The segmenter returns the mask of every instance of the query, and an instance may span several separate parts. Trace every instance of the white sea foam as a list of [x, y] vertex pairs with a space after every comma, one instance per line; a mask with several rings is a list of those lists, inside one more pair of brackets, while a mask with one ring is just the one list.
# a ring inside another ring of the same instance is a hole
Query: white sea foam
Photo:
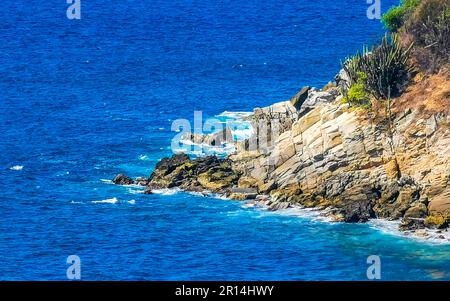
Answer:
[[231, 130], [232, 134], [234, 139], [238, 141], [244, 140], [250, 138], [253, 134], [254, 133], [253, 128], [244, 128], [246, 129], [241, 129]]
[[181, 191], [180, 190], [179, 188], [166, 188], [164, 189], [156, 189], [152, 190], [152, 193], [157, 194], [166, 195], [173, 195]]
[[232, 119], [241, 119], [249, 116], [254, 113], [252, 112], [239, 112], [225, 111], [220, 114], [215, 116], [216, 117], [226, 117]]
[[282, 214], [298, 217], [305, 218], [315, 221], [328, 222], [335, 222], [331, 216], [327, 214], [329, 212], [326, 210], [321, 210], [314, 208], [303, 208], [299, 206], [294, 206], [296, 207], [293, 207], [276, 211]]
[[[300, 206], [295, 206], [288, 208], [274, 211], [270, 211], [270, 213], [302, 218], [308, 219], [312, 221], [329, 222], [334, 222], [331, 216], [327, 214], [329, 212], [326, 210], [320, 210], [316, 208], [304, 208]], [[269, 212], [267, 206], [251, 203], [253, 202], [246, 202], [242, 204], [242, 208], [256, 208], [263, 211]]]
[[187, 191], [187, 193], [191, 195], [203, 197], [207, 197], [210, 196], [210, 193], [206, 191], [202, 192], [192, 191]]
[[117, 198], [115, 196], [114, 198], [108, 199], [97, 201], [92, 201], [92, 203], [104, 203], [115, 204], [119, 202]]
[[11, 167], [8, 169], [15, 171], [19, 171], [23, 170], [24, 166], [20, 165], [16, 165]]
[[235, 152], [235, 148], [234, 144], [230, 143], [225, 143], [219, 146], [213, 146], [203, 143], [196, 143], [190, 140], [180, 140], [180, 143], [184, 146], [174, 151], [179, 151], [197, 156], [214, 155], [227, 155]]
[[138, 160], [147, 161], [149, 160], [149, 157], [146, 155], [140, 155], [138, 158], [140, 159]]
[[140, 189], [136, 189], [130, 188], [126, 191], [128, 191], [128, 193], [133, 194], [143, 194], [144, 192], [145, 191], [143, 186], [139, 186]]
[[100, 181], [106, 184], [113, 184], [112, 180], [108, 179], [100, 179]]
[[371, 227], [386, 234], [414, 239], [419, 241], [426, 242], [434, 244], [450, 244], [450, 231], [431, 229], [424, 229], [403, 231], [399, 230], [400, 221], [390, 221], [383, 219], [373, 219], [368, 222]]
[[[450, 231], [430, 229], [425, 229], [405, 231], [401, 231], [399, 228], [401, 222], [397, 220], [395, 221], [391, 221], [383, 219], [371, 219], [368, 223], [371, 228], [377, 231], [383, 232], [384, 234], [396, 236], [434, 244], [450, 244]], [[335, 222], [327, 210], [321, 210], [313, 208], [303, 208], [299, 206], [289, 208], [270, 212], [272, 214], [279, 214], [303, 218], [304, 218], [314, 221], [331, 223], [329, 222]], [[265, 212], [269, 212], [267, 206], [259, 205], [249, 202], [244, 202], [242, 205], [243, 208], [256, 208]]]
[[134, 204], [137, 202], [134, 200], [129, 200], [128, 203], [130, 204]]

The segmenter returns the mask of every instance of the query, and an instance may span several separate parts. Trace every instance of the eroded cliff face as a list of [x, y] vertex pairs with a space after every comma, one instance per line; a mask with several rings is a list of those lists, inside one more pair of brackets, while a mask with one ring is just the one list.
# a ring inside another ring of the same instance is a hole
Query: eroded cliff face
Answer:
[[[242, 187], [255, 187], [261, 193], [269, 194], [275, 202], [297, 203], [307, 207], [329, 208], [336, 219], [351, 222], [358, 222], [377, 217], [392, 219], [404, 218], [404, 228], [419, 227], [425, 221], [421, 220], [429, 215], [448, 215], [450, 211], [450, 138], [448, 106], [432, 111], [424, 110], [425, 103], [405, 107], [395, 106], [395, 100], [390, 114], [381, 106], [378, 112], [351, 109], [340, 101], [341, 96], [308, 105], [310, 109], [305, 115], [299, 117], [268, 146], [260, 147], [255, 151], [244, 149], [248, 144], [241, 147], [237, 154], [230, 156], [236, 170], [242, 175], [238, 185]], [[450, 100], [447, 85], [440, 101], [448, 104]]]

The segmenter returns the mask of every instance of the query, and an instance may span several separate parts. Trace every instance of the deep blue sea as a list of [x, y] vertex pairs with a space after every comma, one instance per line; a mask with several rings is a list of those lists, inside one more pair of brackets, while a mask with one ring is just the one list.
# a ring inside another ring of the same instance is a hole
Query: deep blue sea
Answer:
[[[181, 193], [140, 195], [136, 188], [110, 185], [107, 181], [120, 172], [135, 176], [148, 176], [159, 159], [171, 154], [170, 143], [175, 133], [170, 130], [172, 121], [179, 118], [193, 119], [194, 110], [203, 111], [203, 116], [214, 116], [225, 111], [246, 111], [290, 98], [304, 85], [323, 87], [339, 70], [340, 61], [363, 46], [376, 41], [385, 33], [380, 22], [366, 18], [366, 0], [275, 1], [263, 0], [185, 0], [117, 1], [81, 0], [81, 20], [66, 19], [66, 0], [38, 1], [4, 0], [0, 7], [0, 280], [66, 280], [67, 256], [76, 255], [81, 258], [81, 280], [366, 280], [367, 256], [378, 255], [381, 259], [382, 280], [450, 280], [450, 245], [438, 245], [401, 237], [377, 229], [372, 225], [330, 224], [302, 214], [275, 213], [244, 207], [242, 203]], [[383, 0], [381, 9], [385, 11], [398, 0]]]

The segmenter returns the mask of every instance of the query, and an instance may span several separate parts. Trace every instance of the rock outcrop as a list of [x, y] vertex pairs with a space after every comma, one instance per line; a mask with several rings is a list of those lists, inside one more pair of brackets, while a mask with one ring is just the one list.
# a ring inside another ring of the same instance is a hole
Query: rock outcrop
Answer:
[[[448, 111], [448, 97], [449, 93], [448, 84], [442, 101], [447, 104], [434, 110], [427, 109], [427, 104], [416, 104], [405, 107], [399, 99], [390, 112], [379, 109], [371, 111], [351, 108], [342, 102], [337, 88], [322, 91], [307, 87], [303, 89], [289, 101], [277, 103], [268, 107], [255, 109], [250, 119], [255, 129], [254, 136], [238, 145], [236, 152], [225, 159], [210, 157], [191, 159], [185, 155], [177, 155], [160, 161], [146, 184], [150, 189], [178, 187], [192, 191], [206, 190], [224, 194], [235, 200], [254, 199], [255, 203], [264, 204], [271, 210], [283, 209], [296, 205], [323, 209], [337, 221], [354, 222], [364, 222], [372, 218], [403, 219], [401, 229], [415, 229], [427, 226], [440, 228], [447, 227], [450, 222], [450, 122]], [[114, 180], [119, 184], [129, 182], [129, 178], [122, 175]], [[337, 84], [346, 84], [341, 75]]]
[[129, 185], [134, 184], [134, 180], [131, 178], [123, 174], [118, 174], [112, 181], [113, 183], [117, 185]]
[[148, 186], [153, 189], [178, 187], [188, 191], [201, 191], [206, 190], [219, 193], [229, 194], [230, 188], [237, 184], [240, 175], [232, 168], [232, 162], [228, 159], [220, 159], [214, 156], [211, 156], [190, 160], [188, 156], [183, 154], [179, 154], [169, 158], [165, 158], [158, 163], [149, 179]]
[[220, 146], [225, 143], [234, 143], [233, 135], [230, 128], [226, 127], [226, 128], [220, 131], [210, 135], [204, 134], [199, 134], [188, 132], [184, 133], [181, 140], [183, 141], [187, 141], [198, 144], [204, 144], [210, 146]]

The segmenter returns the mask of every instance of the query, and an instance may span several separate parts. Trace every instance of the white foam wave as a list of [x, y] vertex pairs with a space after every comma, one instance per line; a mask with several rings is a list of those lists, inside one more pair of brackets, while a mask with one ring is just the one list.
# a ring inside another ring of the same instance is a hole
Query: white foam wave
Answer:
[[400, 237], [413, 239], [424, 242], [435, 244], [450, 244], [450, 231], [442, 231], [434, 229], [424, 229], [403, 231], [399, 230], [400, 221], [391, 221], [383, 219], [373, 219], [367, 223], [374, 229], [382, 232], [386, 234]]
[[104, 203], [115, 204], [119, 202], [117, 198], [115, 196], [114, 198], [108, 199], [97, 201], [92, 201], [92, 203]]
[[149, 159], [150, 158], [146, 155], [140, 155], [138, 158], [139, 160], [144, 161], [148, 161]]
[[134, 200], [129, 200], [128, 203], [130, 204], [134, 204], [137, 202]]
[[163, 189], [156, 189], [152, 190], [152, 193], [156, 194], [167, 195], [173, 195], [181, 191], [180, 190], [179, 188], [165, 188]]
[[235, 152], [235, 148], [234, 144], [229, 143], [225, 143], [219, 146], [212, 146], [207, 144], [201, 143], [196, 143], [192, 141], [188, 140], [180, 140], [180, 143], [184, 146], [179, 149], [176, 149], [176, 151], [181, 151], [181, 152], [197, 156], [214, 155], [227, 155]]
[[[326, 210], [320, 210], [316, 208], [305, 208], [298, 206], [287, 208], [274, 211], [270, 211], [271, 214], [276, 214], [295, 217], [304, 218], [312, 221], [325, 222], [329, 223], [331, 222], [335, 222], [331, 216], [327, 214], [329, 212]], [[255, 204], [251, 202], [246, 202], [242, 204], [242, 207], [247, 208], [256, 208], [265, 212], [269, 212], [267, 206]]]
[[146, 189], [142, 186], [139, 186], [140, 189], [133, 189], [129, 188], [128, 191], [128, 193], [133, 194], [142, 194], [144, 193], [144, 189]]
[[203, 197], [207, 197], [210, 196], [210, 193], [206, 191], [202, 192], [192, 191], [187, 191], [187, 193], [191, 195]]
[[244, 129], [241, 129], [231, 130], [234, 140], [240, 141], [243, 140], [250, 138], [253, 134], [254, 133], [253, 128], [248, 128]]
[[[413, 239], [424, 242], [435, 244], [450, 244], [450, 231], [442, 231], [431, 229], [422, 229], [414, 231], [401, 231], [399, 228], [401, 221], [391, 221], [383, 219], [372, 219], [368, 221], [368, 223], [372, 229], [382, 232], [388, 235], [392, 235], [405, 238]], [[298, 206], [280, 210], [270, 212], [273, 214], [280, 214], [299, 217], [308, 219], [312, 221], [325, 222], [335, 222], [330, 214], [329, 216], [327, 209], [321, 210], [313, 208], [304, 208]], [[260, 206], [247, 202], [241, 206], [245, 208], [258, 207], [267, 212], [267, 206]]]
[[216, 117], [226, 117], [232, 119], [241, 119], [249, 116], [254, 113], [252, 112], [239, 112], [225, 111], [220, 114], [215, 116]]
[[19, 171], [23, 170], [24, 166], [20, 165], [16, 165], [11, 167], [8, 169], [15, 171]]

